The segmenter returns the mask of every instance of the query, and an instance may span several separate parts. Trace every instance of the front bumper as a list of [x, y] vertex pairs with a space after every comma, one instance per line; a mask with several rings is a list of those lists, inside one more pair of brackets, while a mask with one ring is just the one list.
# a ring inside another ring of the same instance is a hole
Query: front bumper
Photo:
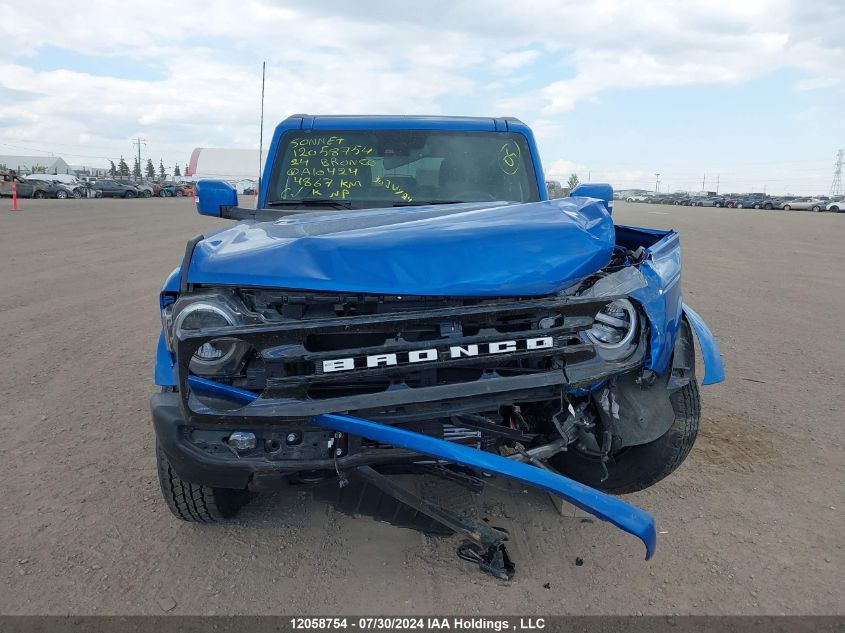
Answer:
[[[419, 458], [419, 453], [397, 448], [370, 448], [363, 445], [360, 438], [343, 435], [337, 439], [336, 433], [311, 425], [307, 421], [291, 422], [274, 421], [272, 426], [265, 421], [254, 425], [230, 419], [225, 426], [217, 425], [196, 426], [186, 421], [178, 393], [164, 392], [152, 395], [150, 402], [152, 419], [158, 443], [176, 473], [184, 480], [206, 486], [235, 489], [272, 489], [283, 485], [291, 473], [334, 473], [336, 467], [340, 469], [352, 468], [364, 464], [397, 463]], [[238, 455], [226, 448], [225, 439], [235, 430], [251, 430], [258, 436], [258, 446], [250, 454]], [[290, 444], [286, 441], [291, 432], [297, 436], [297, 442]], [[341, 455], [333, 455], [338, 448]]]
[[[639, 538], [645, 544], [647, 560], [653, 555], [656, 544], [656, 532], [654, 520], [649, 514], [622, 501], [557, 474], [490, 453], [422, 434], [349, 416], [332, 414], [316, 416], [308, 426], [311, 433], [323, 433], [332, 440], [328, 447], [341, 447], [345, 454], [333, 459], [288, 459], [278, 462], [266, 457], [214, 454], [204, 451], [186, 430], [181, 412], [178, 395], [174, 393], [159, 393], [151, 398], [151, 408], [158, 442], [176, 473], [187, 481], [215, 487], [244, 489], [248, 487], [260, 489], [279, 483], [293, 470], [344, 470], [367, 464], [416, 459], [425, 455], [506, 477], [534, 486], [561, 497], [596, 516]], [[362, 438], [386, 443], [395, 448], [368, 449], [361, 446]], [[228, 434], [231, 430], [221, 429], [217, 433]]]

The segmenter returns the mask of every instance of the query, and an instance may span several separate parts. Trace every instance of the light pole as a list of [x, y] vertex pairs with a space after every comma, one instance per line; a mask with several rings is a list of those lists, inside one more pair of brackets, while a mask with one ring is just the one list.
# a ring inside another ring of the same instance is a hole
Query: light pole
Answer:
[[660, 173], [655, 173], [656, 180], [655, 187], [655, 194], [659, 194]]

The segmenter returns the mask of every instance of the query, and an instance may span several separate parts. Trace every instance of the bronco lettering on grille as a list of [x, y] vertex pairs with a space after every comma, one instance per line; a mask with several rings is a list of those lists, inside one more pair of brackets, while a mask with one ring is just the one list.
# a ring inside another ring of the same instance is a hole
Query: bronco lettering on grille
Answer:
[[435, 348], [409, 351], [405, 360], [394, 353], [369, 355], [356, 363], [355, 357], [342, 358], [322, 361], [322, 373], [328, 373], [389, 366], [408, 365], [436, 361], [440, 359], [456, 359], [460, 358], [549, 349], [554, 346], [554, 337], [538, 337], [521, 340], [509, 340], [462, 346], [453, 346], [441, 349]]

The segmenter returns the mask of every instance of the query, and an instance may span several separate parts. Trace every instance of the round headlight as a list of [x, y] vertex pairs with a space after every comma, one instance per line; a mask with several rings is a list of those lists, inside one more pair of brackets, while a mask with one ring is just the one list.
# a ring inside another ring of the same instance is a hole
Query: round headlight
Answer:
[[[236, 339], [219, 338], [202, 344], [195, 352], [189, 364], [192, 373], [202, 376], [210, 376], [218, 374], [228, 368], [233, 358], [242, 346]], [[216, 304], [205, 302], [198, 302], [189, 305], [180, 311], [174, 322], [174, 333], [212, 328], [232, 326], [236, 324], [235, 316]]]
[[626, 347], [631, 344], [636, 334], [638, 321], [637, 312], [632, 303], [626, 299], [618, 299], [609, 303], [596, 315], [594, 324], [587, 334], [591, 341], [599, 347], [609, 350], [615, 350]]
[[174, 323], [174, 328], [177, 333], [183, 330], [198, 330], [206, 328], [231, 326], [235, 324], [235, 317], [219, 306], [212, 303], [204, 302], [197, 302], [188, 305], [179, 312]]

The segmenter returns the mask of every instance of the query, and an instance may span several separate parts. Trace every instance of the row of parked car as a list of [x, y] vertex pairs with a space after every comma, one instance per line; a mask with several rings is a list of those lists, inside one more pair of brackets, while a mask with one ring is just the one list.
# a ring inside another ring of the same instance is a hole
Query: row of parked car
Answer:
[[764, 194], [732, 194], [725, 196], [697, 196], [674, 194], [658, 194], [656, 195], [636, 195], [628, 196], [625, 200], [629, 202], [644, 202], [654, 204], [670, 204], [688, 206], [708, 207], [749, 208], [771, 210], [775, 209], [786, 210], [804, 210], [818, 212], [828, 211], [833, 212], [845, 212], [845, 198], [832, 198], [824, 196], [814, 197], [797, 197], [793, 196], [771, 197]]
[[192, 183], [177, 183], [146, 181], [132, 182], [113, 179], [104, 179], [85, 181], [51, 179], [40, 174], [27, 177], [11, 173], [3, 173], [0, 182], [0, 196], [12, 196], [14, 183], [16, 196], [23, 198], [56, 198], [60, 199], [89, 197], [94, 198], [112, 197], [129, 198], [160, 196], [158, 197], [171, 197], [194, 196], [194, 191]]

